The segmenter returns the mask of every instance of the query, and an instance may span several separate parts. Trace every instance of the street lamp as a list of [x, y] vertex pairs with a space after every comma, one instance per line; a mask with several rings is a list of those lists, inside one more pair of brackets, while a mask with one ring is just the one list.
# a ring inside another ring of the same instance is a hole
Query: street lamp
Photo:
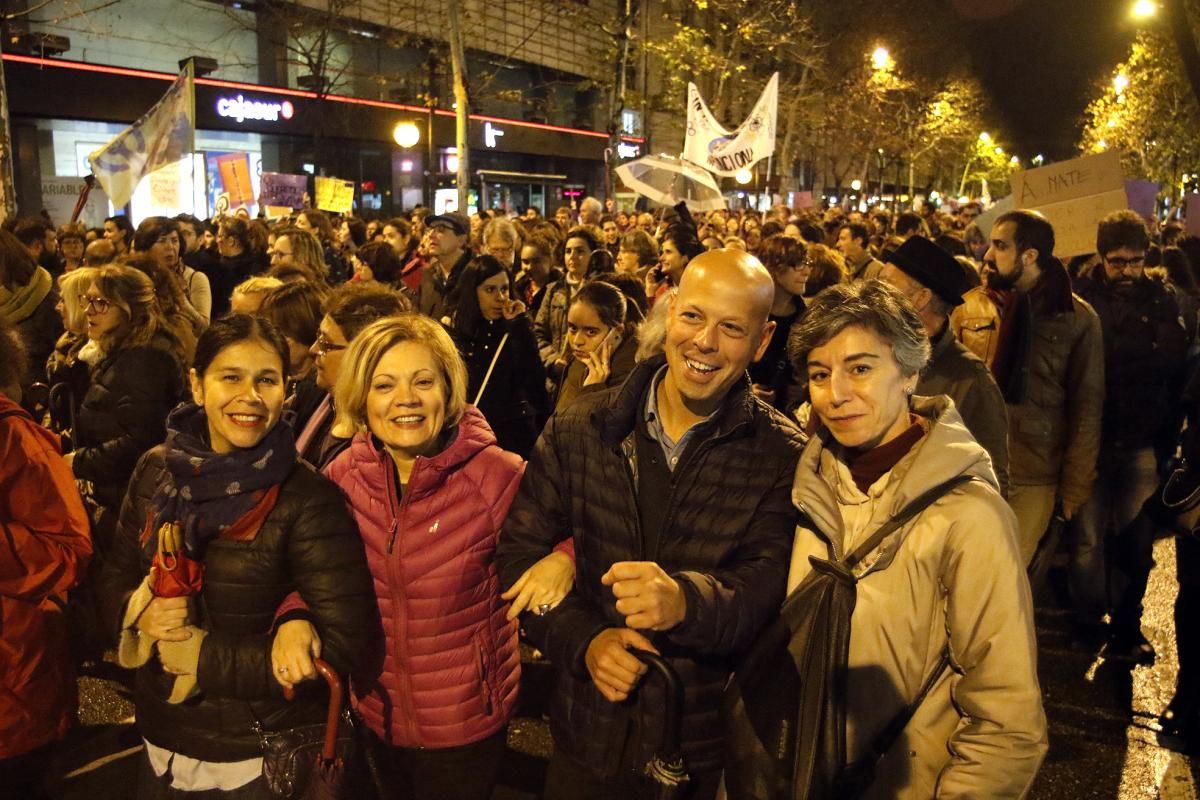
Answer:
[[1037, 166], [1041, 166], [1045, 160], [1043, 154], [1038, 154], [1032, 159], [1032, 163]]
[[737, 171], [734, 177], [736, 182], [741, 185], [748, 185], [753, 179], [753, 173], [748, 169], [742, 169]]
[[396, 124], [393, 130], [393, 138], [397, 145], [403, 148], [408, 148], [417, 144], [420, 139], [420, 131], [417, 125], [410, 121], [408, 122], [400, 122]]
[[890, 69], [894, 63], [887, 48], [879, 45], [873, 52], [871, 58], [873, 68], [877, 71], [886, 71]]
[[985, 144], [989, 144], [992, 140], [990, 134], [985, 131], [980, 133], [978, 138], [981, 143]]
[[1131, 8], [1131, 16], [1137, 20], [1146, 20], [1155, 17], [1159, 10], [1159, 4], [1153, 0], [1136, 0]]
[[862, 188], [862, 182], [858, 179], [854, 179], [851, 183], [851, 189], [856, 192], [860, 191]]
[[1130, 81], [1127, 75], [1123, 72], [1116, 75], [1113, 80], [1114, 91], [1118, 96], [1123, 95], [1129, 86]]

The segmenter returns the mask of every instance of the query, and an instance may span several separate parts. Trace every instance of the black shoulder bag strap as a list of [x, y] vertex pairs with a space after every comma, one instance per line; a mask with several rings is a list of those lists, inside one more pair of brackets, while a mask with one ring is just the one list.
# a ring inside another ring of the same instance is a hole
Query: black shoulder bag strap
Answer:
[[[847, 766], [839, 778], [839, 788], [850, 797], [858, 796], [869, 788], [874, 778], [874, 768], [895, 743], [930, 692], [951, 665], [949, 649], [947, 645], [914, 700], [897, 714], [873, 741], [869, 752], [863, 759]], [[885, 538], [946, 494], [975, 479], [968, 475], [960, 475], [928, 490], [919, 496], [875, 532], [872, 536], [845, 559], [844, 564], [850, 570], [874, 550]]]

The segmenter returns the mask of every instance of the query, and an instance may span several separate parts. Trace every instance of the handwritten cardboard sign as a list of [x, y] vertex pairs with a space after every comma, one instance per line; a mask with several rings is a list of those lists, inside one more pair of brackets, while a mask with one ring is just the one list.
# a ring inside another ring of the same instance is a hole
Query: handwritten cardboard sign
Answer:
[[305, 207], [304, 196], [307, 190], [307, 176], [267, 172], [262, 172], [261, 179], [260, 204], [266, 206], [276, 206], [296, 209]]
[[1065, 257], [1094, 252], [1097, 223], [1111, 211], [1128, 208], [1128, 200], [1118, 152], [1111, 151], [1033, 169], [1014, 172], [1011, 179], [1016, 208], [1037, 210], [1049, 220], [1055, 229], [1056, 255]]
[[353, 210], [354, 188], [354, 182], [330, 177], [317, 176], [315, 180], [316, 196], [316, 206], [320, 210], [344, 214], [349, 213]]

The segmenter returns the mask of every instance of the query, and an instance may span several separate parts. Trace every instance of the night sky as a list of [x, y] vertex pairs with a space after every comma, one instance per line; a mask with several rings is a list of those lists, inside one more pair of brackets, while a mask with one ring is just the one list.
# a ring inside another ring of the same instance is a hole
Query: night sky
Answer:
[[1010, 149], [1026, 160], [1039, 153], [1056, 160], [1073, 156], [1079, 135], [1079, 122], [1097, 80], [1106, 80], [1114, 66], [1124, 59], [1136, 30], [1128, 15], [1133, 0], [953, 0], [965, 21], [973, 67], [993, 101], [992, 112]]

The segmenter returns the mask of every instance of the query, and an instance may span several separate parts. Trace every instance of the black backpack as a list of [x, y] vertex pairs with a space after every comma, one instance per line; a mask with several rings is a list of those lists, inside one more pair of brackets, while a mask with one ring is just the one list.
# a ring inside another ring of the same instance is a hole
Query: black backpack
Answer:
[[809, 557], [814, 570], [788, 595], [777, 618], [759, 636], [729, 681], [721, 704], [725, 735], [725, 784], [729, 800], [840, 800], [860, 796], [873, 783], [875, 766], [896, 741], [923, 700], [950, 665], [947, 649], [912, 704], [901, 711], [875, 739], [868, 757], [849, 766], [846, 762], [846, 680], [851, 620], [856, 601], [856, 579], [851, 570], [892, 533], [944, 495], [973, 478], [959, 476], [924, 492], [841, 562]]

